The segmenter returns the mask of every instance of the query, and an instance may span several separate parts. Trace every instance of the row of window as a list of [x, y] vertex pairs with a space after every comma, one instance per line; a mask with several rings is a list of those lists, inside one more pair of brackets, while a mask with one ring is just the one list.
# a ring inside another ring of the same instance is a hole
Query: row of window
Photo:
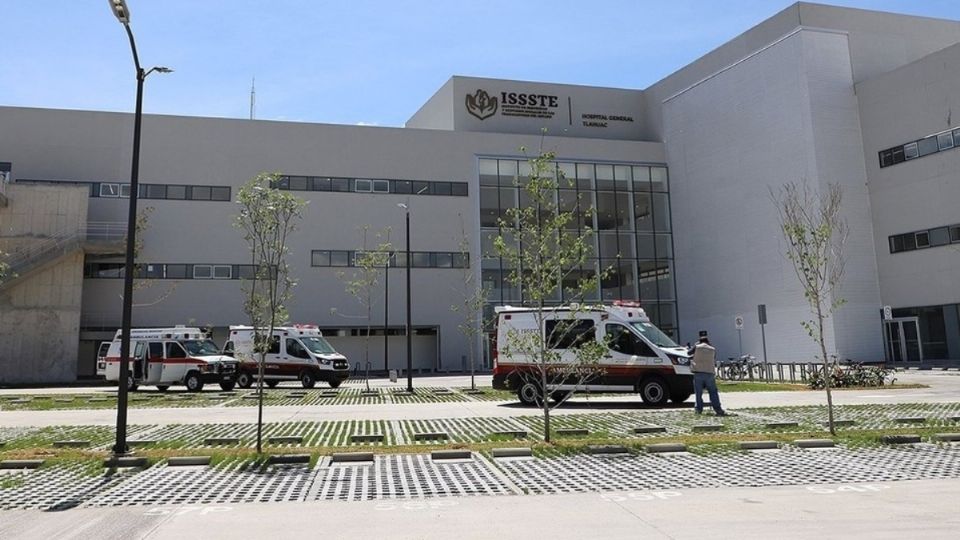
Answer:
[[[469, 255], [461, 252], [411, 252], [411, 267], [416, 268], [469, 268]], [[352, 267], [357, 265], [357, 257], [360, 252], [348, 250], [312, 250], [311, 255], [311, 267]], [[389, 254], [388, 262], [390, 267], [406, 268], [406, 252], [398, 251]]]
[[[252, 279], [255, 275], [255, 265], [203, 264], [167, 264], [143, 263], [136, 265], [136, 277], [142, 279], [218, 279], [222, 280], [239, 279]], [[88, 263], [84, 265], [84, 277], [92, 279], [109, 278], [124, 278], [125, 263], [101, 262], [99, 263]]]
[[280, 190], [303, 191], [339, 192], [348, 192], [394, 194], [432, 195], [449, 196], [468, 196], [468, 184], [463, 182], [375, 179], [302, 176], [292, 176], [286, 175], [280, 177], [275, 186]]
[[[566, 188], [577, 188], [581, 190], [610, 190], [614, 191], [663, 192], [669, 191], [667, 167], [662, 166], [557, 162], [555, 174], [562, 175], [557, 187]], [[531, 173], [531, 166], [528, 161], [505, 159], [479, 159], [480, 186], [491, 186], [510, 187], [526, 185]]]
[[879, 152], [879, 161], [882, 168], [953, 148], [960, 147], [960, 128], [934, 134], [915, 141], [884, 150]]
[[889, 247], [891, 253], [895, 253], [946, 245], [952, 243], [960, 243], [960, 225], [952, 225], [927, 230], [895, 235], [889, 237]]
[[[231, 187], [227, 186], [166, 184], [149, 184], [141, 183], [138, 187], [138, 197], [142, 199], [196, 200], [211, 201], [231, 201]], [[18, 183], [57, 185], [71, 185], [86, 186], [89, 190], [89, 196], [93, 198], [130, 198], [130, 183], [93, 182], [25, 179], [18, 179]]]

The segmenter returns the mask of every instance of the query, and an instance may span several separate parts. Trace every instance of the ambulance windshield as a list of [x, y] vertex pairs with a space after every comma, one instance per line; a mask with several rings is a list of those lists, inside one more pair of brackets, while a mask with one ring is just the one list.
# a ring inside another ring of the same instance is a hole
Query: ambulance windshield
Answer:
[[335, 354], [336, 352], [334, 348], [322, 337], [316, 336], [309, 337], [302, 337], [301, 340], [305, 347], [315, 354]]
[[632, 322], [633, 327], [652, 343], [661, 348], [674, 348], [679, 346], [668, 336], [651, 323], [647, 322]]
[[219, 355], [220, 351], [216, 345], [212, 340], [206, 339], [208, 340], [185, 340], [180, 342], [182, 344], [191, 356], [204, 356]]

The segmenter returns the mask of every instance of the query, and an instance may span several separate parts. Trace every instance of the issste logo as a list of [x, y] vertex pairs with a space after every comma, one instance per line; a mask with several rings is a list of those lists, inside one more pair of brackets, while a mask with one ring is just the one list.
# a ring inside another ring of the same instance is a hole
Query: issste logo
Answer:
[[498, 98], [489, 96], [486, 91], [479, 89], [473, 94], [467, 94], [465, 101], [466, 108], [469, 113], [480, 120], [484, 120], [492, 116], [497, 112], [498, 106]]

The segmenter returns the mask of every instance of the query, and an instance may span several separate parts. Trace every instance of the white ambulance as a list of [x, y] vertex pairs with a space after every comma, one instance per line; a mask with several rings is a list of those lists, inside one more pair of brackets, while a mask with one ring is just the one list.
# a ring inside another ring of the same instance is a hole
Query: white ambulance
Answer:
[[[275, 328], [269, 350], [266, 355], [264, 367], [264, 383], [271, 388], [285, 380], [299, 380], [304, 388], [313, 388], [317, 381], [326, 381], [333, 389], [338, 387], [349, 377], [349, 365], [347, 359], [333, 348], [324, 338], [317, 326], [304, 324]], [[225, 343], [222, 354], [235, 357], [239, 361], [237, 384], [244, 389], [249, 387], [257, 380], [259, 356], [254, 349], [254, 329], [250, 326], [231, 326], [229, 337]]]
[[[178, 326], [171, 328], [131, 329], [130, 352], [131, 359], [127, 388], [135, 391], [139, 385], [154, 385], [161, 391], [165, 391], [172, 385], [185, 385], [190, 392], [200, 392], [206, 383], [218, 383], [223, 390], [228, 391], [234, 389], [237, 364], [235, 359], [220, 354], [218, 347], [198, 328]], [[120, 352], [122, 331], [118, 330], [103, 359], [98, 361], [98, 375], [103, 375], [109, 381], [118, 381], [120, 374]]]
[[604, 343], [608, 348], [598, 367], [597, 373], [584, 384], [577, 386], [558, 381], [547, 388], [547, 395], [559, 400], [574, 391], [639, 393], [644, 402], [650, 405], [661, 406], [670, 401], [681, 403], [693, 394], [693, 379], [687, 349], [679, 345], [652, 324], [638, 302], [617, 301], [612, 305], [552, 308], [543, 312], [542, 327], [537, 329], [536, 308], [502, 306], [495, 309], [498, 316], [493, 388], [515, 391], [523, 404], [534, 405], [541, 399], [539, 377], [531, 375], [540, 373], [538, 363], [525, 354], [510, 350], [510, 332], [540, 332], [548, 347], [559, 352], [559, 364], [576, 362], [575, 347], [586, 340]]

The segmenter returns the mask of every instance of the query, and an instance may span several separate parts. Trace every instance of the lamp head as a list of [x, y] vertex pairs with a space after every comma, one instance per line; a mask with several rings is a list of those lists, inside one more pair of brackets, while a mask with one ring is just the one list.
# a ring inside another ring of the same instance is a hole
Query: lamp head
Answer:
[[404, 209], [408, 209], [408, 208], [407, 204], [403, 203], [397, 203], [397, 206]]
[[129, 24], [130, 20], [130, 13], [125, 0], [108, 0], [111, 10], [120, 22], [125, 25]]
[[163, 73], [172, 73], [174, 70], [170, 68], [161, 66], [158, 66], [154, 68], [156, 72]]

